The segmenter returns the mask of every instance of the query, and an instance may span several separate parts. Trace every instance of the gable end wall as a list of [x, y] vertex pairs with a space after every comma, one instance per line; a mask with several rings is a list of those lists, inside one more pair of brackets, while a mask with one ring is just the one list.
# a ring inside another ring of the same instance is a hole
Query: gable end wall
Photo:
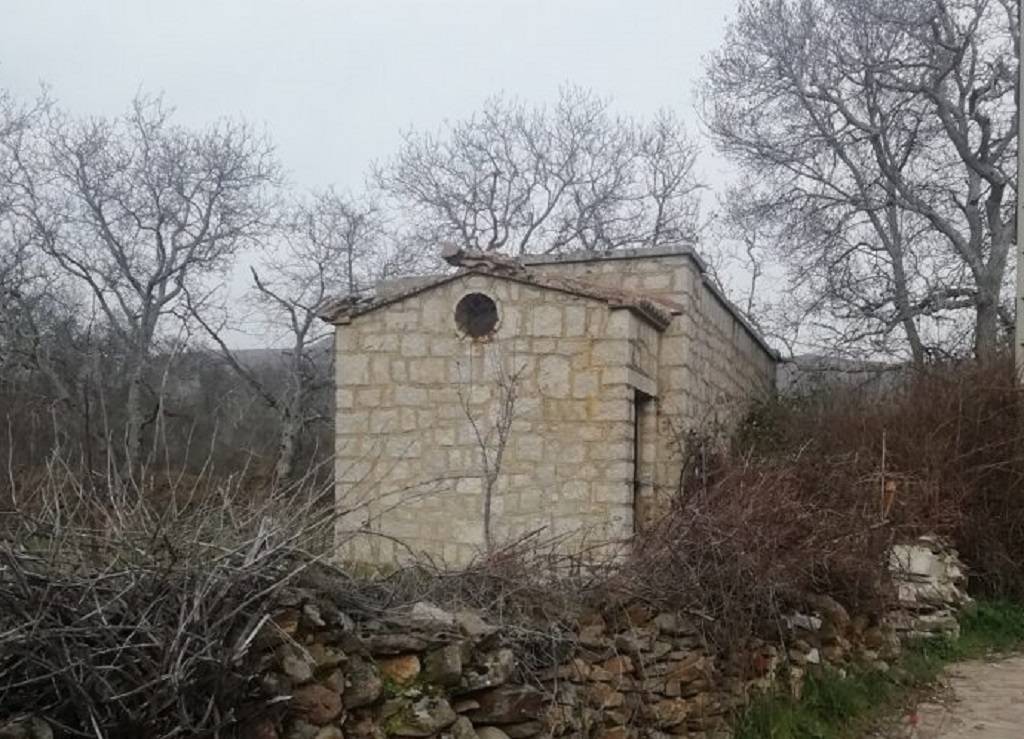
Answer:
[[[464, 564], [484, 550], [483, 510], [487, 480], [478, 430], [493, 460], [496, 451], [495, 420], [505, 396], [499, 379], [502, 372], [519, 374], [512, 425], [492, 496], [493, 541], [498, 546], [540, 529], [542, 537], [567, 536], [566, 541], [621, 540], [633, 532], [632, 403], [636, 385], [655, 387], [658, 333], [629, 310], [614, 310], [598, 301], [482, 275], [467, 275], [336, 327], [337, 418], [336, 445], [337, 504], [340, 511], [351, 511], [339, 521], [337, 536], [343, 558], [380, 563], [400, 563], [413, 551], [455, 564]], [[459, 337], [452, 317], [459, 298], [476, 290], [497, 300], [500, 320], [495, 338], [482, 342]], [[360, 529], [381, 533], [352, 535]]]

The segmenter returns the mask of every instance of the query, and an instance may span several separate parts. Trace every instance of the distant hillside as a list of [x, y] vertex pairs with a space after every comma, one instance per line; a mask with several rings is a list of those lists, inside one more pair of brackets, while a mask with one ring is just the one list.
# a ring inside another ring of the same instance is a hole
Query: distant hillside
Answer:
[[[234, 355], [243, 366], [257, 370], [276, 366], [288, 358], [289, 349], [283, 348], [255, 348], [234, 350]], [[332, 345], [331, 341], [323, 340], [309, 349], [310, 355], [317, 361], [329, 362]], [[216, 356], [220, 356], [216, 350], [210, 348], [207, 353]]]

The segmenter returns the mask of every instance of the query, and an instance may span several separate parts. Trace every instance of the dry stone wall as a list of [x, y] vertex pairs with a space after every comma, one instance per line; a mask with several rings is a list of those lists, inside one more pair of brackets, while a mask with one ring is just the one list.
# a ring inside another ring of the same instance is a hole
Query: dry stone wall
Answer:
[[900, 589], [891, 613], [851, 615], [842, 605], [826, 595], [806, 596], [806, 608], [783, 618], [782, 642], [755, 639], [724, 652], [708, 645], [698, 617], [636, 603], [609, 603], [581, 614], [567, 624], [549, 624], [555, 633], [546, 653], [551, 666], [524, 668], [525, 645], [471, 611], [451, 613], [422, 602], [404, 612], [358, 624], [317, 598], [300, 599], [281, 613], [268, 633], [259, 667], [265, 698], [279, 710], [253, 724], [263, 739], [305, 739], [413, 737], [472, 739], [530, 739], [534, 737], [613, 739], [728, 736], [731, 718], [757, 693], [782, 686], [799, 696], [806, 674], [825, 669], [842, 669], [855, 664], [887, 672], [901, 653], [903, 639], [952, 635], [948, 629], [907, 629], [903, 614], [926, 598], [933, 612], [955, 614], [971, 601], [964, 590], [963, 565], [945, 542], [929, 538], [893, 548], [891, 566], [895, 579], [913, 577], [914, 592]]
[[358, 624], [314, 598], [282, 611], [262, 639], [258, 684], [265, 713], [247, 723], [244, 735], [270, 739], [383, 739], [387, 737], [431, 737], [461, 739], [529, 739], [536, 737], [619, 739], [673, 735], [697, 737], [728, 736], [731, 717], [755, 694], [784, 680], [798, 694], [805, 674], [813, 670], [867, 662], [886, 670], [901, 648], [895, 629], [867, 618], [851, 618], [839, 604], [822, 596], [813, 610], [788, 617], [785, 646], [756, 640], [724, 656], [711, 649], [702, 636], [699, 622], [684, 614], [655, 610], [641, 604], [621, 605], [583, 614], [562, 646], [565, 660], [548, 668], [525, 670], [522, 646], [472, 612], [449, 613], [424, 602], [390, 618]]
[[[804, 674], [823, 665], [841, 666], [853, 659], [872, 659], [878, 668], [899, 650], [894, 632], [848, 617], [839, 605], [825, 601], [820, 611], [791, 618], [788, 647], [755, 641], [723, 658], [709, 648], [692, 618], [639, 605], [623, 606], [584, 614], [564, 647], [564, 662], [547, 668], [525, 670], [521, 646], [473, 612], [447, 612], [423, 602], [404, 612], [358, 623], [315, 594], [295, 594], [295, 600], [268, 622], [252, 646], [250, 700], [240, 713], [246, 717], [231, 735], [252, 739], [371, 739], [431, 737], [438, 739], [530, 739], [546, 737], [609, 739], [728, 736], [730, 716], [756, 693], [785, 678], [798, 693]], [[53, 739], [47, 722], [35, 717], [0, 728], [0, 739]]]
[[[916, 595], [901, 594], [895, 618], [882, 614], [852, 614], [829, 596], [807, 596], [805, 610], [784, 616], [780, 641], [751, 640], [723, 652], [708, 645], [698, 617], [636, 602], [608, 602], [559, 623], [534, 624], [529, 629], [497, 628], [474, 611], [448, 611], [425, 602], [380, 614], [352, 616], [322, 591], [294, 590], [278, 597], [276, 614], [260, 628], [243, 658], [245, 671], [253, 677], [238, 689], [246, 697], [234, 735], [251, 739], [372, 739], [429, 737], [439, 739], [625, 739], [728, 736], [730, 720], [759, 691], [783, 687], [798, 695], [809, 672], [858, 665], [888, 671], [901, 651], [901, 639], [945, 633], [935, 629], [905, 629], [898, 620], [902, 609], [925, 594], [934, 607], [954, 613], [969, 601], [962, 588], [962, 566], [945, 544], [929, 539], [893, 549], [895, 574], [913, 572]], [[0, 739], [52, 739], [54, 733], [43, 717], [29, 717], [0, 727]]]

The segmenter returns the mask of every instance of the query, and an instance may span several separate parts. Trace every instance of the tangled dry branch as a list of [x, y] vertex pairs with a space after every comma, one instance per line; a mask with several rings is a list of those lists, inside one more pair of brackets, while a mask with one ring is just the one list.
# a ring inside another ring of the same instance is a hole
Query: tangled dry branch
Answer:
[[0, 518], [0, 699], [5, 718], [42, 714], [68, 736], [127, 737], [216, 736], [239, 720], [238, 711], [253, 688], [247, 658], [255, 636], [272, 611], [276, 594], [319, 561], [317, 546], [326, 541], [335, 517], [327, 491], [303, 484], [265, 497], [254, 496], [236, 481], [174, 486], [160, 495], [152, 488], [143, 491], [111, 488], [99, 493], [54, 468], [49, 477]]

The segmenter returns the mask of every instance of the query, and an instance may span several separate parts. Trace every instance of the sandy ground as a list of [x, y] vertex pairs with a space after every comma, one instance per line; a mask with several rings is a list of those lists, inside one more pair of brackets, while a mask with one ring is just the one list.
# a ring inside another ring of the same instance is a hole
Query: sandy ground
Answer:
[[874, 733], [875, 737], [890, 739], [951, 739], [964, 737], [994, 739], [1024, 739], [1024, 655], [989, 661], [968, 661], [951, 666], [945, 676], [943, 686], [930, 701], [919, 705], [916, 711], [905, 716], [900, 725], [889, 731]]

